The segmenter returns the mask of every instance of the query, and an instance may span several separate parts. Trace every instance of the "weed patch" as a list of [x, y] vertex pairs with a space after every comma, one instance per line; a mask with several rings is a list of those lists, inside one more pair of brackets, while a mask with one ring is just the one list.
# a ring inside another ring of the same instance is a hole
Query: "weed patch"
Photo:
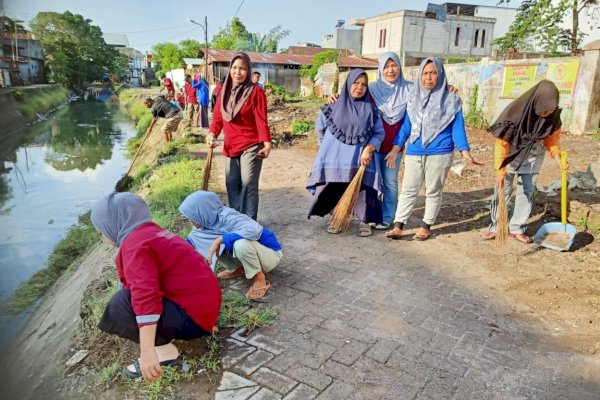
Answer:
[[38, 114], [43, 114], [63, 103], [68, 99], [69, 91], [65, 88], [61, 86], [57, 86], [44, 90], [34, 95], [26, 95], [28, 94], [19, 95], [15, 94], [20, 103], [19, 111], [28, 119], [33, 119]]
[[295, 120], [291, 123], [290, 128], [290, 130], [292, 134], [297, 135], [313, 132], [315, 128], [315, 123], [314, 121], [302, 120]]

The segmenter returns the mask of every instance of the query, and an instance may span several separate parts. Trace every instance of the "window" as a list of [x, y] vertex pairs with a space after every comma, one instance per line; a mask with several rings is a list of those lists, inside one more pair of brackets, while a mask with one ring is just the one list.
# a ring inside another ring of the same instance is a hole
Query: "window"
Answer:
[[382, 48], [386, 46], [386, 43], [387, 29], [380, 29], [379, 34], [379, 48]]
[[454, 44], [455, 46], [459, 46], [460, 31], [460, 27], [457, 27], [456, 30], [455, 35], [455, 39]]
[[480, 29], [476, 29], [475, 32], [474, 40], [473, 45], [473, 47], [478, 47], [479, 30]]
[[484, 29], [482, 30], [481, 41], [481, 48], [484, 48], [485, 46], [485, 38], [486, 30]]

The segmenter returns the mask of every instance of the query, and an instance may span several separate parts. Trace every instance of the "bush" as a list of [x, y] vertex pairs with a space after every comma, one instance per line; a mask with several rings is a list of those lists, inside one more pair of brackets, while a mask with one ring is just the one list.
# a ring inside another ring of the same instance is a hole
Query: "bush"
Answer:
[[15, 99], [19, 102], [23, 102], [24, 100], [25, 94], [23, 90], [21, 89], [17, 89], [13, 92]]
[[483, 115], [483, 105], [478, 106], [478, 85], [475, 85], [472, 90], [470, 99], [469, 100], [469, 107], [467, 112], [464, 116], [465, 121], [466, 125], [470, 126], [477, 129], [484, 129], [488, 127], [487, 121], [485, 119]]
[[325, 50], [314, 55], [312, 60], [313, 64], [310, 66], [301, 66], [299, 73], [301, 77], [310, 78], [314, 82], [316, 76], [320, 67], [324, 64], [332, 62], [336, 62], [338, 60], [339, 54], [337, 50]]
[[274, 96], [282, 100], [284, 100], [287, 98], [287, 94], [283, 86], [280, 86], [270, 82], [265, 83], [265, 90], [270, 90]]
[[296, 135], [305, 134], [305, 133], [314, 131], [315, 127], [315, 122], [306, 120], [295, 120], [291, 123], [290, 128], [290, 130], [292, 134]]

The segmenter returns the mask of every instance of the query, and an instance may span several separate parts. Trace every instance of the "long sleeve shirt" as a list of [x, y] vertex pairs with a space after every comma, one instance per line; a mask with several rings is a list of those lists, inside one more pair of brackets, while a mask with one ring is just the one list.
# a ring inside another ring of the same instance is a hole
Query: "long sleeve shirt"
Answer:
[[[266, 228], [263, 228], [261, 235], [258, 240], [258, 242], [266, 247], [276, 251], [283, 249], [281, 245], [273, 232]], [[228, 251], [233, 251], [234, 244], [237, 240], [244, 239], [244, 237], [236, 233], [227, 233], [223, 235], [223, 243]]]
[[227, 157], [236, 157], [240, 155], [247, 149], [259, 143], [272, 141], [267, 119], [267, 106], [266, 97], [262, 89], [255, 85], [251, 94], [242, 107], [238, 114], [230, 121], [225, 121], [222, 116], [221, 101], [217, 101], [214, 109], [213, 120], [210, 127], [210, 131], [216, 139], [223, 130], [224, 138], [223, 154]]
[[221, 290], [216, 278], [204, 259], [182, 239], [153, 223], [147, 223], [134, 230], [123, 242], [116, 259], [117, 271], [124, 288], [131, 290], [131, 300], [138, 326], [156, 324], [163, 311], [162, 299], [167, 298], [181, 307], [196, 324], [206, 331], [210, 331], [216, 322], [219, 313], [221, 300]]
[[[507, 166], [501, 167], [503, 162], [509, 154], [511, 144], [501, 139], [496, 139], [494, 149], [494, 167], [496, 176], [504, 176], [507, 174], [506, 167]], [[550, 135], [543, 139], [544, 146], [552, 157], [560, 153], [560, 137], [561, 129], [558, 129]]]
[[[460, 151], [470, 150], [468, 143], [462, 111], [459, 111], [454, 119], [428, 146], [424, 148], [422, 142], [421, 136], [413, 143], [409, 143], [406, 148], [405, 155], [436, 155], [452, 153], [455, 147]], [[394, 144], [400, 147], [404, 146], [411, 133], [411, 122], [408, 113], [406, 113], [404, 120]]]

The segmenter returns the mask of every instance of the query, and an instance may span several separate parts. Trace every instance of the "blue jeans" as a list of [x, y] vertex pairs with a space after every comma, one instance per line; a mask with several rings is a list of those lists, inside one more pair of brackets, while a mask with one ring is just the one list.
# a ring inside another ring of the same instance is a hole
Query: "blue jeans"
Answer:
[[376, 160], [379, 164], [383, 179], [383, 199], [382, 203], [383, 221], [385, 223], [391, 224], [393, 223], [398, 201], [398, 174], [402, 153], [399, 151], [395, 164], [395, 168], [388, 168], [386, 165], [385, 158], [388, 153], [376, 153]]

